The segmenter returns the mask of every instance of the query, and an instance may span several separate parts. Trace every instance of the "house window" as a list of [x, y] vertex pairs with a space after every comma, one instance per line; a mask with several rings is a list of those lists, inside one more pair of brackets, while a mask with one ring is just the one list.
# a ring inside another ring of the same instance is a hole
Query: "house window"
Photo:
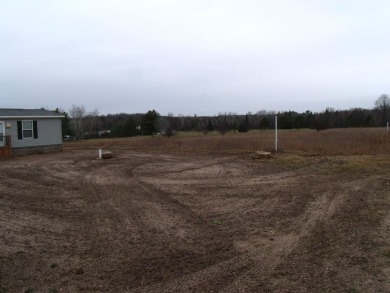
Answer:
[[33, 121], [22, 121], [22, 127], [23, 139], [32, 138], [33, 138]]
[[18, 138], [19, 140], [26, 139], [37, 139], [38, 137], [38, 124], [36, 120], [26, 120], [22, 121], [17, 121], [17, 128]]

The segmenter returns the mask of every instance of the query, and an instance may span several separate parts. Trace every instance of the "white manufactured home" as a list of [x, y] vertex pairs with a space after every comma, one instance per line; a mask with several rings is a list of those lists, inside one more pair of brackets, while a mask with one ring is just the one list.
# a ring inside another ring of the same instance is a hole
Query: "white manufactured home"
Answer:
[[10, 156], [13, 154], [17, 154], [38, 153], [62, 150], [62, 119], [64, 116], [55, 112], [41, 109], [4, 109], [0, 108], [0, 156]]

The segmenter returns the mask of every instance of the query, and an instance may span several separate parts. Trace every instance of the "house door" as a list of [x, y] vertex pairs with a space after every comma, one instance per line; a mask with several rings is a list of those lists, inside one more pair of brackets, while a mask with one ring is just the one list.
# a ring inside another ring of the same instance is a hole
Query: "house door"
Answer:
[[5, 136], [4, 138], [5, 132], [5, 126], [3, 121], [0, 121], [0, 147], [5, 146]]

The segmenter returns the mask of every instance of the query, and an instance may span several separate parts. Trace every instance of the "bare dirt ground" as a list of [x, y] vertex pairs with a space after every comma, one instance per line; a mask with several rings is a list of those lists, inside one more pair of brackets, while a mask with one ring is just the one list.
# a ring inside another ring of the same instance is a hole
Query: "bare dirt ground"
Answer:
[[284, 153], [265, 160], [252, 160], [246, 155], [206, 155], [116, 151], [112, 160], [97, 160], [97, 151], [73, 150], [55, 154], [38, 155], [0, 160], [0, 292], [248, 292], [390, 292], [390, 159], [386, 157], [338, 157], [306, 156]]

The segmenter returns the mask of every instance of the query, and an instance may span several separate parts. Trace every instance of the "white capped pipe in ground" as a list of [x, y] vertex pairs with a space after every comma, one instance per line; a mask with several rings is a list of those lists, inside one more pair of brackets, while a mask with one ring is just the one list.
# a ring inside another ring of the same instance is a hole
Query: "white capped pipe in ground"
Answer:
[[102, 159], [102, 155], [103, 151], [100, 147], [99, 149], [99, 159]]

